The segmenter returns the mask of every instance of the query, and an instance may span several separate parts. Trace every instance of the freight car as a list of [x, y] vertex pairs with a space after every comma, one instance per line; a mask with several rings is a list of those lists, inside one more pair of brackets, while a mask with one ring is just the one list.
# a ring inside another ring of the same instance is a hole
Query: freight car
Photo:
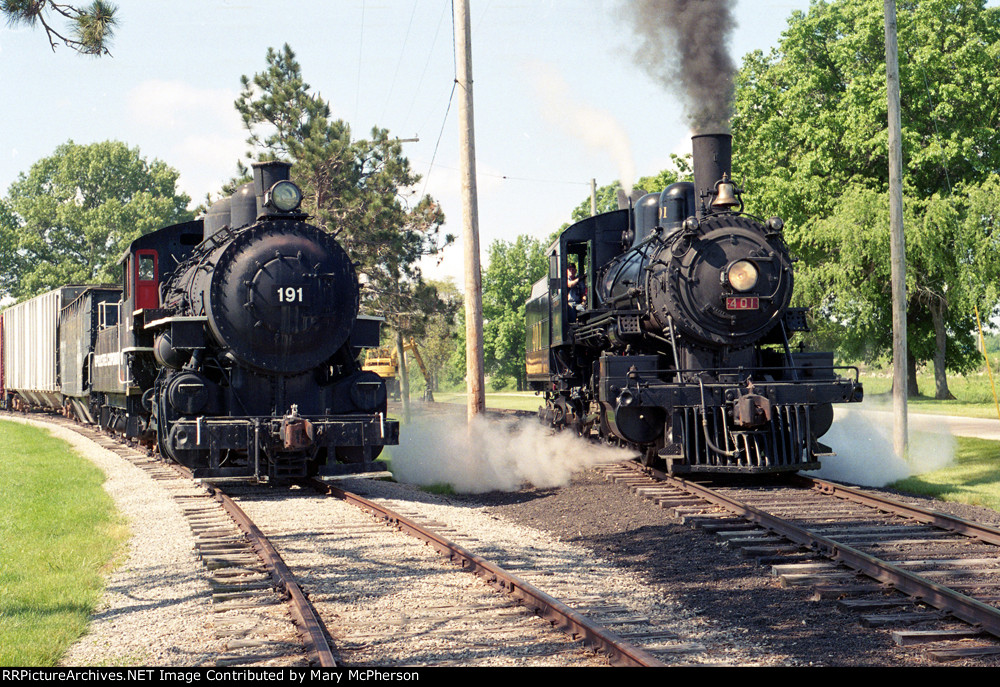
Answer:
[[289, 163], [255, 163], [253, 181], [210, 208], [205, 217], [158, 230], [134, 240], [121, 258], [122, 286], [66, 286], [7, 309], [2, 316], [3, 402], [9, 407], [46, 406], [149, 445], [204, 477], [250, 477], [267, 480], [371, 471], [383, 446], [398, 443], [398, 423], [386, 417], [387, 394], [383, 379], [362, 369], [358, 359], [362, 347], [378, 346], [380, 319], [359, 315], [359, 283], [351, 260], [332, 235], [310, 224], [300, 208], [302, 193], [289, 177]]
[[832, 353], [794, 350], [789, 342], [794, 332], [806, 330], [806, 308], [791, 307], [793, 284], [792, 260], [783, 238], [783, 222], [776, 217], [765, 220], [743, 213], [742, 191], [731, 180], [732, 141], [730, 134], [707, 134], [692, 138], [694, 182], [677, 182], [663, 191], [621, 203], [623, 209], [590, 217], [565, 229], [548, 251], [549, 275], [535, 284], [526, 307], [526, 368], [529, 385], [546, 397], [539, 414], [545, 422], [637, 449], [646, 463], [675, 472], [763, 473], [817, 469], [821, 457], [832, 451], [818, 441], [833, 424], [833, 403], [861, 401], [863, 393], [856, 368], [835, 367]]

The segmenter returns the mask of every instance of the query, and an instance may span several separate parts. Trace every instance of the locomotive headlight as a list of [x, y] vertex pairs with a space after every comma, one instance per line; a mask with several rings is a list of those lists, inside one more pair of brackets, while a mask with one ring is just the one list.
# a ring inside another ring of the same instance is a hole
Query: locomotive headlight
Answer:
[[751, 290], [757, 283], [759, 274], [757, 268], [752, 262], [745, 260], [739, 260], [731, 265], [728, 269], [727, 274], [727, 280], [730, 286], [737, 291], [744, 292]]
[[274, 184], [268, 192], [268, 202], [278, 210], [284, 212], [289, 212], [295, 210], [301, 202], [302, 198], [301, 190], [292, 182], [285, 179]]

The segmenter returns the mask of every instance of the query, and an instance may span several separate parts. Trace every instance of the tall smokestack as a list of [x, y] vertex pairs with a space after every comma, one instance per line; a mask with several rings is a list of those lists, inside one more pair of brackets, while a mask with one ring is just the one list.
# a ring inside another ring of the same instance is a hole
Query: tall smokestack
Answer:
[[695, 202], [700, 206], [700, 200], [714, 190], [715, 185], [722, 177], [723, 173], [732, 176], [732, 136], [726, 132], [716, 134], [700, 134], [692, 137], [692, 159], [695, 188]]
[[735, 67], [727, 48], [729, 35], [735, 24], [730, 12], [731, 0], [639, 0], [621, 4], [621, 13], [629, 18], [640, 42], [635, 54], [635, 61], [669, 91], [680, 91], [684, 98], [692, 130], [697, 133], [728, 131], [733, 105]]

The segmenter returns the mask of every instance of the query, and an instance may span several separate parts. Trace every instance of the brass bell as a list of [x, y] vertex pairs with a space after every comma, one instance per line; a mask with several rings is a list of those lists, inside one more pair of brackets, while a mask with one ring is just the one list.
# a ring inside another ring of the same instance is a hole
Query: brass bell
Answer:
[[722, 179], [715, 184], [715, 197], [711, 204], [712, 208], [719, 207], [732, 207], [740, 205], [741, 201], [737, 198], [736, 193], [735, 185], [730, 181], [727, 173], [723, 173]]

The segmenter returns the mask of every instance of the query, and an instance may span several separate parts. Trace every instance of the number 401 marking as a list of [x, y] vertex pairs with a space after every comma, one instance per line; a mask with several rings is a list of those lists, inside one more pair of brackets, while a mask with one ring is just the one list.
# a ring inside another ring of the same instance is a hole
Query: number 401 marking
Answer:
[[299, 302], [303, 302], [303, 291], [302, 287], [294, 288], [296, 287], [285, 287], [277, 289], [279, 301], [284, 303]]

